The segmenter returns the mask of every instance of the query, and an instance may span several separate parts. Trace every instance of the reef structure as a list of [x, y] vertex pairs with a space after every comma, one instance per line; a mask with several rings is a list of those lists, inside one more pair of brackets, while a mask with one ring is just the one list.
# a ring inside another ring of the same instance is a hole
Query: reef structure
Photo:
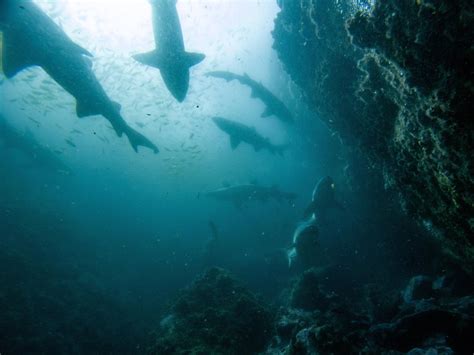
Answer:
[[195, 280], [192, 285], [185, 289], [170, 308], [170, 313], [160, 323], [160, 327], [157, 331], [154, 344], [149, 350], [150, 354], [253, 354], [263, 351], [268, 341], [273, 336], [273, 317], [270, 311], [253, 293], [243, 286], [226, 271], [216, 267], [209, 269]]
[[300, 87], [307, 102], [330, 129], [337, 133], [351, 152], [367, 157], [373, 170], [383, 177], [384, 185], [397, 193], [404, 211], [426, 226], [434, 237], [440, 240], [443, 250], [472, 274], [474, 270], [474, 196], [473, 170], [474, 126], [472, 114], [474, 51], [472, 40], [474, 36], [474, 4], [468, 1], [392, 0], [382, 1], [282, 0], [273, 33], [274, 47], [291, 78]]

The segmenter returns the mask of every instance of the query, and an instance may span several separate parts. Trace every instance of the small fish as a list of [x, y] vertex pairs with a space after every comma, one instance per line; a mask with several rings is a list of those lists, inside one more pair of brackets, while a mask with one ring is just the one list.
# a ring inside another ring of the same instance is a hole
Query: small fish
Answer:
[[69, 145], [75, 148], [77, 147], [75, 144], [75, 143], [68, 139], [65, 139], [65, 142]]
[[30, 117], [27, 118], [38, 125], [40, 125], [42, 124], [38, 121]]

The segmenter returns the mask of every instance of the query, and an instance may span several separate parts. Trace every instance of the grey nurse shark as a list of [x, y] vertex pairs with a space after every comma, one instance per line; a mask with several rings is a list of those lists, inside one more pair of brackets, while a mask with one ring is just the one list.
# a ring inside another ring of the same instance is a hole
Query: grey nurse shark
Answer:
[[261, 117], [267, 117], [273, 115], [277, 117], [282, 121], [286, 123], [293, 123], [294, 121], [292, 114], [283, 102], [278, 98], [269, 90], [260, 83], [250, 78], [247, 74], [241, 75], [226, 71], [212, 71], [205, 74], [208, 76], [223, 79], [227, 81], [237, 80], [238, 82], [251, 88], [251, 98], [259, 98], [264, 103], [266, 107], [265, 111], [261, 115]]
[[151, 66], [159, 69], [166, 86], [173, 96], [180, 102], [185, 99], [189, 85], [189, 68], [199, 63], [205, 58], [205, 54], [186, 52], [184, 44], [181, 26], [176, 7], [177, 0], [150, 0], [152, 11], [152, 22], [156, 49], [146, 53], [134, 55], [133, 58], [145, 65]]
[[230, 186], [228, 185], [222, 187], [208, 192], [204, 195], [214, 199], [224, 201], [228, 201], [233, 203], [235, 207], [240, 208], [250, 202], [254, 201], [265, 202], [271, 199], [273, 199], [280, 202], [285, 200], [292, 204], [297, 197], [296, 194], [280, 190], [277, 186], [266, 187], [255, 183], [247, 184]]
[[68, 166], [49, 149], [39, 144], [30, 132], [26, 131], [22, 133], [10, 125], [9, 121], [4, 116], [0, 114], [0, 146], [5, 149], [1, 150], [13, 149], [22, 152], [28, 159], [32, 163], [33, 163], [39, 167], [49, 169], [53, 171], [68, 174], [72, 173]]
[[155, 153], [159, 150], [151, 141], [128, 125], [120, 114], [120, 105], [109, 98], [92, 71], [91, 53], [73, 42], [59, 26], [54, 23], [40, 8], [31, 1], [21, 0], [0, 0], [0, 29], [3, 33], [3, 51], [2, 55], [3, 71], [7, 78], [12, 78], [19, 72], [31, 66], [39, 66], [63, 88], [75, 98], [77, 103], [76, 112], [78, 117], [84, 117], [94, 115], [102, 115], [111, 123], [118, 136], [126, 135], [135, 152], [140, 145], [152, 149]]
[[263, 137], [260, 133], [258, 133], [254, 127], [251, 127], [235, 121], [220, 117], [213, 117], [213, 121], [217, 126], [220, 129], [229, 135], [231, 148], [235, 150], [242, 141], [252, 146], [257, 153], [262, 149], [266, 149], [273, 154], [278, 153], [276, 154], [282, 155], [287, 146], [285, 145], [276, 145], [270, 142], [268, 138]]

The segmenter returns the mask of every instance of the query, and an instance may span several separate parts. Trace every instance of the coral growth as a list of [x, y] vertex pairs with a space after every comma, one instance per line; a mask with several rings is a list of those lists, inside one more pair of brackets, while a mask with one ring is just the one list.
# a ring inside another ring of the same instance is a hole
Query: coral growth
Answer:
[[178, 298], [171, 308], [171, 314], [163, 320], [154, 346], [150, 349], [150, 353], [163, 354], [252, 354], [263, 350], [272, 334], [272, 317], [268, 309], [248, 290], [242, 286], [225, 271], [219, 268], [211, 268], [200, 277], [187, 289]]
[[280, 1], [282, 9], [275, 22], [274, 46], [292, 79], [300, 86], [308, 102], [331, 129], [338, 132], [341, 138], [352, 151], [365, 155], [378, 173], [384, 176], [385, 184], [396, 191], [405, 210], [429, 228], [433, 235], [440, 240], [446, 252], [462, 263], [467, 270], [473, 271], [474, 251], [474, 202], [472, 173], [473, 169], [474, 125], [470, 110], [473, 87], [473, 51], [472, 46], [474, 5], [470, 1], [453, 2], [445, 0], [440, 2], [399, 0], [377, 1], [370, 10], [350, 6], [353, 2], [342, 2], [331, 0]]

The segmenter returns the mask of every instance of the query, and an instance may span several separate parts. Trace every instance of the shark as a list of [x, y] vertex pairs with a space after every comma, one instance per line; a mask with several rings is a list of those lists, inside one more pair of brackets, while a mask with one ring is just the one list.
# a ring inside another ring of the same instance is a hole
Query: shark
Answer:
[[189, 68], [201, 62], [205, 58], [205, 54], [186, 52], [185, 49], [181, 26], [176, 6], [177, 0], [150, 0], [152, 11], [152, 21], [155, 44], [156, 48], [152, 51], [145, 53], [134, 55], [133, 58], [143, 64], [159, 69], [163, 80], [167, 88], [178, 102], [184, 101], [188, 90], [190, 77], [189, 74]]
[[312, 199], [310, 203], [307, 207], [304, 213], [305, 218], [315, 217], [320, 218], [324, 218], [326, 211], [332, 208], [336, 208], [344, 211], [344, 206], [336, 200], [335, 195], [335, 184], [333, 179], [329, 176], [325, 176], [319, 180], [314, 189], [313, 188]]
[[270, 142], [269, 139], [264, 137], [256, 131], [255, 127], [251, 127], [235, 121], [220, 117], [213, 117], [212, 119], [217, 127], [229, 135], [231, 148], [235, 150], [242, 141], [252, 146], [256, 152], [260, 151], [262, 149], [267, 149], [270, 153], [282, 155], [287, 146], [285, 145], [275, 145]]
[[76, 113], [79, 118], [95, 115], [101, 115], [108, 120], [119, 137], [125, 134], [134, 150], [138, 152], [138, 146], [148, 147], [156, 153], [158, 149], [150, 140], [129, 126], [120, 114], [120, 105], [109, 98], [93, 72], [92, 67], [91, 53], [71, 40], [64, 31], [37, 6], [32, 1], [20, 0], [0, 0], [0, 29], [3, 33], [3, 48], [2, 57], [3, 73], [8, 79], [25, 69], [34, 66], [39, 66], [66, 91], [76, 99]]
[[235, 207], [240, 209], [241, 207], [249, 202], [254, 201], [266, 202], [267, 200], [273, 199], [280, 203], [285, 200], [289, 203], [293, 203], [297, 196], [296, 194], [280, 190], [277, 186], [266, 187], [255, 183], [250, 184], [244, 184], [231, 186], [227, 185], [217, 189], [205, 193], [205, 196], [218, 200], [225, 201], [229, 201], [233, 203]]
[[71, 173], [70, 169], [66, 164], [47, 148], [38, 143], [35, 139], [32, 134], [27, 131], [23, 133], [21, 133], [10, 125], [8, 121], [4, 116], [0, 115], [0, 141], [5, 149], [15, 149], [21, 152], [33, 163], [43, 168], [49, 169], [53, 171], [60, 172], [67, 174]]
[[333, 179], [329, 175], [320, 179], [313, 190], [311, 201], [304, 213], [304, 220], [298, 224], [293, 234], [292, 243], [291, 247], [287, 250], [288, 263], [290, 270], [299, 266], [305, 269], [311, 267], [318, 260], [317, 256], [320, 251], [319, 240], [321, 223], [325, 220], [327, 212], [333, 208], [344, 209], [343, 205], [336, 200], [335, 195], [335, 184]]
[[287, 251], [288, 268], [294, 269], [298, 266], [308, 267], [313, 261], [319, 250], [319, 228], [316, 219], [314, 216], [298, 224], [293, 234], [292, 245]]
[[206, 76], [218, 78], [226, 80], [228, 82], [235, 80], [251, 88], [251, 97], [260, 99], [265, 104], [266, 108], [260, 117], [268, 117], [273, 115], [285, 123], [293, 123], [294, 121], [292, 114], [283, 102], [273, 94], [273, 93], [260, 83], [250, 78], [248, 74], [240, 75], [227, 71], [213, 71], [206, 73]]

